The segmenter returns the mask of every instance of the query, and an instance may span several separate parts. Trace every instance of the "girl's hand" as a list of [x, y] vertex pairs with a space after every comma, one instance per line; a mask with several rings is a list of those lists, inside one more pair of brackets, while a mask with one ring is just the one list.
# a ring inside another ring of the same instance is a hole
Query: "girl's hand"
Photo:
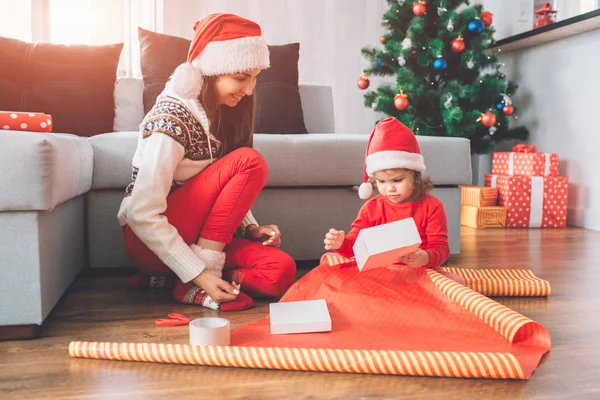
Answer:
[[267, 246], [280, 247], [281, 243], [281, 234], [278, 227], [275, 225], [258, 226], [256, 225], [249, 225], [246, 229], [246, 237], [252, 240], [257, 241], [262, 241], [262, 244]]
[[192, 282], [197, 286], [204, 290], [216, 303], [223, 303], [235, 300], [239, 292], [239, 285], [235, 284], [232, 285], [208, 271], [205, 270], [196, 277]]
[[345, 237], [345, 232], [342, 230], [338, 231], [338, 230], [332, 228], [326, 235], [324, 241], [325, 246], [325, 250], [332, 250], [334, 251], [339, 249], [342, 245], [344, 241]]
[[418, 248], [417, 250], [402, 257], [400, 261], [409, 266], [414, 267], [420, 267], [428, 265], [430, 261], [430, 257], [428, 253], [422, 249]]

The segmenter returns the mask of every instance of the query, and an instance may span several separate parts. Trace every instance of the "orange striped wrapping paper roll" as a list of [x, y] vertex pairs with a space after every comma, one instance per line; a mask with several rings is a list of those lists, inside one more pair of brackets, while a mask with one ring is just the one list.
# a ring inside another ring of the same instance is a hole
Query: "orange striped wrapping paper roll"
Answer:
[[[406, 268], [381, 268], [359, 273], [352, 260], [329, 254], [324, 256], [320, 265], [304, 276], [286, 292], [281, 301], [294, 301], [323, 298], [328, 302], [333, 328], [332, 332], [297, 335], [270, 335], [268, 317], [232, 331], [232, 347], [194, 346], [174, 344], [73, 342], [68, 346], [71, 357], [229, 367], [400, 375], [511, 379], [529, 379], [542, 357], [551, 347], [550, 336], [543, 326], [516, 312], [433, 270]], [[513, 278], [507, 271], [488, 271], [484, 279]], [[540, 283], [529, 271], [512, 271], [518, 279]], [[478, 280], [482, 271], [470, 270], [467, 279]], [[521, 293], [522, 288], [511, 288], [513, 294]], [[535, 293], [531, 286], [523, 293]]]
[[[441, 269], [457, 274], [465, 279], [467, 287], [486, 296], [513, 296], [542, 297], [549, 296], [551, 292], [551, 287], [549, 282], [535, 276], [531, 270], [521, 269], [474, 269], [450, 267], [444, 267]], [[321, 263], [325, 263], [331, 266], [343, 264], [347, 264], [355, 262], [353, 257], [344, 257], [334, 253], [327, 253], [322, 258]]]
[[74, 341], [69, 344], [69, 353], [72, 357], [110, 360], [152, 362], [209, 366], [328, 372], [337, 372], [375, 374], [507, 379], [527, 379], [514, 356], [508, 353], [409, 351], [390, 351], [294, 348], [195, 346], [175, 344], [88, 342]]
[[52, 132], [52, 119], [51, 115], [40, 113], [16, 112], [4, 111], [0, 111], [0, 129], [5, 130], [30, 131], [35, 132]]
[[[528, 379], [535, 368], [537, 356], [527, 353], [533, 349], [535, 354], [542, 354], [550, 348], [550, 337], [543, 327], [526, 317], [432, 270], [426, 271], [434, 285], [443, 293], [496, 331], [510, 343], [523, 344], [523, 348], [513, 350], [515, 354], [508, 352], [456, 351], [421, 351], [342, 349], [298, 347], [240, 346], [223, 347], [215, 346], [194, 346], [174, 344], [135, 343], [70, 342], [69, 353], [72, 357], [212, 366], [331, 372], [401, 375], [509, 379]], [[304, 335], [286, 335], [290, 337], [308, 337]]]

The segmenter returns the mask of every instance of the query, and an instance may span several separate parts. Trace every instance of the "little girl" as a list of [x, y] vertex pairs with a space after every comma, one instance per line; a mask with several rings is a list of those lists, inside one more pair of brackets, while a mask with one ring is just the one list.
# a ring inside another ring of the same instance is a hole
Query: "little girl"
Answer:
[[442, 202], [428, 192], [432, 187], [431, 179], [422, 175], [426, 168], [414, 133], [395, 118], [388, 118], [379, 122], [371, 134], [367, 147], [364, 169], [364, 183], [359, 186], [359, 198], [368, 199], [372, 194], [374, 181], [380, 194], [365, 203], [360, 210], [347, 236], [343, 230], [330, 229], [324, 240], [326, 250], [333, 250], [345, 257], [354, 257], [353, 246], [361, 229], [384, 224], [412, 217], [416, 223], [422, 242], [421, 246], [414, 252], [404, 256], [399, 261], [403, 264], [416, 268], [421, 267], [431, 268], [463, 284], [464, 279], [456, 275], [441, 270], [440, 266], [448, 259], [449, 251], [447, 221]]

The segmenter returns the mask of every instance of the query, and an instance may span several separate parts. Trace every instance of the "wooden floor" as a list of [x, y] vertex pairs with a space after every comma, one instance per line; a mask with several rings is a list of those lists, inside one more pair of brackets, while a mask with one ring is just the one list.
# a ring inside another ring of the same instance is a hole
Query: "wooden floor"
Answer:
[[[0, 342], [0, 399], [24, 398], [83, 399], [168, 399], [172, 398], [250, 399], [450, 399], [600, 399], [600, 233], [577, 229], [555, 230], [478, 230], [463, 228], [462, 253], [450, 260], [456, 266], [489, 268], [531, 268], [537, 276], [550, 280], [553, 292], [549, 298], [502, 298], [496, 300], [543, 324], [552, 335], [553, 347], [529, 381], [508, 381], [361, 375], [254, 370], [76, 359], [71, 359], [66, 352], [70, 340], [187, 343], [187, 327], [155, 328], [153, 320], [170, 312], [182, 312], [194, 318], [217, 313], [199, 308], [174, 304], [168, 292], [127, 291], [124, 276], [85, 276], [78, 279], [43, 326], [41, 340]], [[268, 303], [263, 302], [247, 312], [221, 314], [231, 320], [233, 329], [267, 315]]]

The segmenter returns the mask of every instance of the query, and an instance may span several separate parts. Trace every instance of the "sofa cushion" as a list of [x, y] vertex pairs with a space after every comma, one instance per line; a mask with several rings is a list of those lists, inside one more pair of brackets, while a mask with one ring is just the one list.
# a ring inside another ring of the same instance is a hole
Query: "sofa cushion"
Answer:
[[51, 115], [53, 120], [53, 132], [62, 133], [71, 133], [83, 136], [88, 136], [112, 131], [114, 116], [114, 90], [117, 66], [123, 44], [100, 46], [92, 46], [76, 45], [70, 46], [42, 43], [34, 44], [0, 37], [0, 110], [47, 113]]
[[113, 130], [117, 132], [138, 130], [141, 123], [144, 117], [143, 102], [143, 91], [144, 85], [142, 80], [134, 78], [121, 78], [116, 82], [114, 94], [115, 104], [115, 116]]
[[92, 146], [94, 153], [93, 168], [92, 189], [124, 189], [131, 181], [133, 156], [137, 146], [138, 131], [131, 131], [129, 132], [116, 132], [95, 136], [88, 139], [88, 143]]
[[50, 210], [64, 202], [88, 191], [91, 187], [92, 175], [93, 155], [92, 146], [83, 138], [69, 134], [39, 133], [7, 130], [0, 132], [0, 186], [3, 192], [0, 198], [0, 211], [41, 210]]
[[298, 78], [299, 42], [277, 46], [269, 46], [271, 67], [261, 72], [258, 77], [255, 89], [256, 100], [255, 133], [290, 134], [308, 134], [304, 121], [301, 98], [298, 85]]
[[[271, 67], [259, 74], [256, 86], [256, 116], [255, 131], [262, 133], [288, 134], [295, 133], [307, 133], [304, 121], [298, 83], [299, 42], [282, 45], [269, 45]], [[190, 42], [186, 39], [138, 28], [138, 33], [141, 53], [140, 60], [144, 86], [143, 102], [145, 114], [150, 110], [158, 96], [163, 90], [168, 79], [177, 66], [186, 61]]]
[[[319, 186], [354, 186], [362, 182], [365, 149], [369, 136], [358, 134], [328, 134], [282, 135], [254, 134], [254, 146], [265, 158], [269, 167], [268, 187]], [[137, 132], [117, 132], [98, 136], [88, 139], [94, 150], [94, 172], [92, 189], [116, 189], [123, 190], [131, 182], [131, 163], [137, 142]], [[418, 137], [420, 147], [435, 186], [471, 184], [471, 170], [469, 140], [461, 138]]]
[[[269, 166], [269, 175], [267, 186], [340, 186], [357, 185], [362, 182], [365, 150], [370, 135], [354, 134], [315, 134], [311, 135], [254, 135], [254, 147], [263, 154]], [[467, 184], [471, 182], [470, 148], [468, 139], [458, 138], [430, 137], [417, 137], [421, 151], [435, 186]]]

